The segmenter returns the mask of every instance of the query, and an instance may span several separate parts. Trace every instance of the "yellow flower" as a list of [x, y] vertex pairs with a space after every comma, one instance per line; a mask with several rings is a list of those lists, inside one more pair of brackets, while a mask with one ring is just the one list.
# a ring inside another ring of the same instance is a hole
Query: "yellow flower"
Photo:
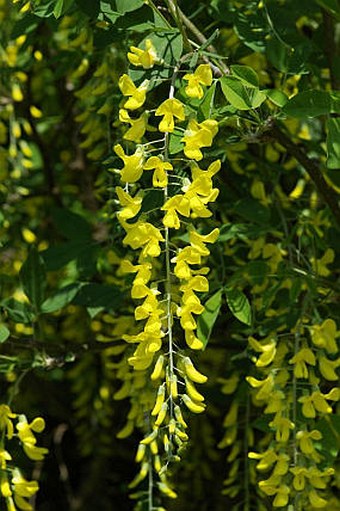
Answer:
[[338, 376], [336, 372], [336, 370], [340, 365], [340, 358], [337, 359], [333, 361], [324, 356], [320, 356], [318, 359], [320, 372], [325, 379], [329, 381], [336, 381], [338, 380]]
[[185, 144], [184, 153], [187, 157], [194, 160], [199, 161], [204, 157], [200, 149], [203, 147], [211, 147], [214, 136], [217, 134], [218, 129], [218, 125], [217, 121], [210, 119], [205, 120], [199, 124], [195, 119], [191, 119], [186, 130], [183, 138], [182, 139]]
[[290, 469], [290, 472], [294, 475], [293, 482], [293, 486], [296, 491], [300, 491], [304, 490], [306, 482], [306, 478], [308, 474], [308, 469], [305, 467], [295, 467]]
[[302, 404], [302, 412], [305, 417], [310, 418], [316, 418], [316, 411], [317, 411], [323, 414], [327, 414], [332, 413], [332, 409], [329, 405], [326, 400], [327, 395], [325, 395], [318, 391], [314, 391], [311, 395], [299, 397], [298, 401]]
[[306, 363], [315, 367], [316, 361], [314, 354], [309, 347], [302, 347], [296, 355], [289, 360], [289, 364], [294, 364], [294, 374], [296, 378], [301, 378], [308, 379], [308, 369]]
[[196, 275], [194, 276], [189, 278], [189, 280], [180, 286], [180, 290], [182, 291], [193, 290], [200, 292], [207, 292], [209, 289], [209, 282], [207, 278], [202, 275]]
[[119, 200], [120, 204], [124, 208], [118, 212], [118, 218], [125, 220], [131, 219], [137, 215], [141, 208], [142, 202], [142, 197], [138, 196], [132, 197], [120, 187], [116, 187], [115, 190]]
[[133, 183], [139, 180], [142, 175], [143, 171], [144, 152], [142, 147], [137, 147], [137, 148], [134, 154], [129, 156], [125, 154], [124, 150], [120, 144], [115, 144], [114, 149], [115, 153], [123, 160], [124, 164], [123, 170], [121, 168], [120, 175], [121, 181], [126, 182]]
[[[150, 333], [142, 332], [136, 336], [130, 336], [135, 338], [134, 342], [140, 342], [132, 357], [129, 357], [128, 362], [137, 370], [145, 370], [152, 364], [154, 353], [160, 349], [162, 345], [161, 337], [149, 334]], [[124, 340], [128, 340], [128, 336], [126, 336], [123, 336]]]
[[321, 489], [326, 489], [327, 487], [327, 483], [331, 475], [333, 475], [335, 471], [334, 468], [330, 467], [324, 471], [323, 472], [319, 470], [316, 466], [310, 466], [308, 469], [308, 476], [310, 483], [314, 488]]
[[136, 119], [132, 119], [129, 114], [129, 112], [125, 109], [119, 109], [119, 121], [125, 123], [129, 123], [131, 126], [126, 132], [123, 137], [126, 140], [132, 141], [136, 143], [140, 143], [144, 135], [147, 128], [148, 115], [145, 111], [141, 116]]
[[222, 385], [221, 392], [225, 394], [230, 394], [234, 393], [239, 383], [239, 376], [235, 371], [228, 379], [220, 378], [218, 380]]
[[147, 296], [142, 305], [138, 306], [135, 310], [134, 315], [135, 313], [135, 317], [136, 321], [148, 318], [150, 316], [154, 316], [156, 315], [158, 317], [163, 314], [163, 310], [158, 307], [159, 305], [155, 294], [151, 294]]
[[265, 414], [268, 414], [280, 412], [284, 409], [285, 405], [286, 396], [285, 395], [281, 390], [273, 390], [269, 401], [264, 411]]
[[12, 86], [12, 97], [14, 101], [19, 102], [23, 101], [24, 97], [21, 89], [19, 85], [20, 84], [14, 83]]
[[266, 400], [270, 398], [272, 391], [274, 387], [274, 379], [272, 374], [269, 374], [265, 380], [257, 380], [256, 378], [249, 376], [246, 377], [246, 381], [254, 388], [259, 388], [259, 389], [256, 395], [256, 399], [259, 400]]
[[317, 275], [326, 277], [330, 275], [331, 271], [328, 269], [326, 265], [331, 263], [334, 261], [335, 255], [334, 250], [330, 248], [328, 248], [325, 252], [323, 256], [319, 259], [311, 258], [312, 266]]
[[31, 459], [35, 461], [41, 461], [48, 452], [48, 449], [36, 446], [36, 439], [33, 432], [42, 432], [45, 426], [45, 423], [43, 419], [39, 417], [35, 419], [29, 424], [25, 416], [19, 416], [19, 421], [16, 426], [18, 432], [18, 436], [23, 445], [23, 448], [27, 456]]
[[338, 353], [338, 348], [336, 339], [340, 334], [337, 330], [337, 326], [334, 320], [328, 318], [320, 325], [314, 325], [310, 327], [311, 337], [313, 344], [319, 348], [324, 348], [327, 352], [332, 353]]
[[201, 256], [192, 246], [188, 246], [183, 249], [179, 251], [177, 255], [173, 258], [172, 258], [171, 262], [175, 262], [176, 264], [174, 268], [174, 272], [176, 276], [179, 280], [189, 280], [192, 276], [192, 271], [189, 265], [192, 264], [201, 264]]
[[180, 221], [178, 215], [178, 213], [188, 218], [190, 214], [190, 203], [188, 199], [182, 195], [178, 194], [168, 199], [162, 207], [161, 209], [167, 212], [163, 218], [163, 222], [164, 226], [171, 228], [180, 229]]
[[269, 365], [273, 360], [276, 354], [276, 344], [275, 339], [266, 339], [261, 343], [254, 338], [249, 336], [248, 341], [252, 349], [256, 351], [262, 355], [257, 359], [256, 364], [257, 367], [264, 367]]
[[159, 131], [164, 132], [173, 132], [175, 126], [174, 123], [174, 118], [175, 118], [181, 121], [185, 120], [184, 105], [180, 101], [175, 98], [169, 98], [162, 102], [157, 109], [155, 113], [156, 116], [163, 116], [163, 118], [159, 125]]
[[203, 348], [203, 342], [197, 338], [192, 330], [185, 330], [185, 339], [186, 343], [191, 349], [195, 350], [199, 350]]
[[155, 156], [152, 156], [145, 162], [144, 167], [145, 170], [154, 170], [153, 177], [153, 186], [156, 187], [162, 187], [162, 188], [166, 187], [168, 182], [167, 175], [167, 171], [173, 170], [173, 165], [169, 162], [165, 161], [159, 157]]
[[290, 456], [284, 453], [280, 453], [277, 458], [272, 474], [274, 476], [280, 476], [284, 475], [288, 472], [289, 468]]
[[33, 510], [33, 507], [23, 498], [30, 498], [38, 492], [39, 486], [37, 481], [28, 481], [22, 476], [18, 470], [16, 470], [12, 479], [13, 488], [14, 494], [14, 499], [15, 503], [19, 509], [27, 511]]
[[188, 74], [184, 75], [183, 79], [189, 82], [185, 89], [186, 94], [191, 98], [196, 98], [201, 99], [203, 96], [203, 89], [201, 85], [210, 86], [212, 82], [212, 72], [209, 64], [203, 64], [198, 66], [198, 67], [193, 74]]
[[251, 459], [254, 459], [261, 460], [257, 463], [256, 468], [257, 470], [264, 471], [268, 470], [277, 460], [278, 456], [274, 449], [272, 448], [269, 449], [263, 453], [259, 453], [251, 452], [248, 453], [248, 457]]
[[188, 290], [183, 293], [181, 301], [182, 305], [178, 310], [177, 314], [180, 318], [181, 327], [185, 330], [192, 330], [196, 329], [196, 322], [191, 314], [200, 314], [204, 311], [204, 307], [201, 303], [199, 299], [192, 290]]
[[134, 224], [128, 227], [127, 234], [123, 240], [123, 244], [128, 245], [135, 250], [139, 248], [143, 247], [141, 254], [143, 258], [148, 256], [153, 257], [159, 257], [161, 250], [159, 244], [164, 239], [160, 231], [156, 227], [151, 224], [147, 222], [138, 221]]
[[288, 504], [290, 490], [288, 486], [281, 484], [281, 477], [277, 476], [272, 476], [268, 479], [259, 482], [259, 488], [267, 495], [272, 496], [276, 495], [273, 501], [273, 507], [284, 507]]
[[130, 52], [128, 52], [127, 56], [130, 63], [138, 67], [143, 67], [144, 69], [148, 69], [152, 68], [157, 60], [157, 56], [155, 47], [150, 39], [146, 39], [145, 44], [145, 51], [137, 47], [133, 46], [130, 47]]
[[313, 489], [308, 492], [308, 496], [310, 503], [311, 504], [313, 508], [321, 509], [323, 508], [327, 505], [327, 501], [319, 496], [319, 494]]
[[12, 458], [10, 454], [10, 453], [3, 449], [0, 449], [0, 468], [1, 470], [5, 470], [6, 468], [6, 461], [10, 461]]
[[309, 431], [303, 431], [301, 430], [297, 432], [296, 437], [299, 443], [299, 445], [301, 452], [307, 455], [312, 455], [310, 454], [315, 453], [314, 445], [312, 440], [319, 440], [323, 437], [320, 431], [313, 429], [315, 430]]
[[229, 411], [225, 417], [223, 423], [223, 427], [227, 428], [233, 426], [237, 421], [239, 406], [238, 402], [234, 400], [231, 405]]
[[137, 88], [130, 77], [124, 73], [119, 80], [118, 85], [123, 95], [130, 98], [124, 103], [124, 108], [130, 110], [136, 110], [144, 104], [146, 98], [146, 94], [149, 82], [148, 80], [144, 80], [141, 85]]
[[290, 430], [294, 429], [295, 425], [289, 418], [284, 417], [283, 418], [279, 412], [269, 424], [275, 431], [275, 437], [277, 442], [286, 443], [289, 439], [290, 434]]
[[13, 419], [17, 417], [17, 415], [13, 413], [12, 412], [9, 406], [1, 403], [0, 408], [0, 431], [7, 431], [7, 438], [10, 439], [13, 437], [13, 430], [14, 432], [13, 424], [11, 419]]

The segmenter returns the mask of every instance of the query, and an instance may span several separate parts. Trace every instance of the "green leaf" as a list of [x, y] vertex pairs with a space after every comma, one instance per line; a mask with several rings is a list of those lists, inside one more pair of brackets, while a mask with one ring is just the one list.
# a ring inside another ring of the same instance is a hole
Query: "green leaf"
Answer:
[[246, 264], [244, 270], [248, 276], [253, 285], [261, 285], [264, 281], [265, 277], [267, 276], [269, 271], [269, 267], [265, 261], [250, 261], [250, 262]]
[[87, 240], [91, 238], [91, 227], [84, 217], [69, 210], [62, 208], [54, 208], [52, 211], [52, 216], [55, 224], [60, 233], [67, 238], [71, 240], [78, 240], [82, 239]]
[[122, 305], [123, 295], [121, 289], [116, 286], [104, 284], [90, 283], [86, 284], [83, 284], [72, 302], [77, 305], [81, 305], [89, 308], [105, 307], [106, 310], [111, 308], [115, 309]]
[[327, 138], [327, 167], [330, 169], [340, 169], [340, 117], [334, 118], [332, 117], [328, 119], [327, 124], [328, 131]]
[[127, 12], [131, 12], [136, 10], [143, 6], [144, 2], [143, 0], [116, 0], [117, 11], [122, 14], [124, 14]]
[[22, 17], [15, 23], [13, 28], [11, 32], [11, 39], [15, 39], [23, 34], [27, 35], [32, 32], [36, 30], [38, 26], [40, 21], [35, 15], [31, 14], [24, 14], [26, 15]]
[[48, 0], [50, 1], [45, 1], [43, 4], [37, 5], [33, 7], [33, 12], [36, 16], [44, 18], [45, 17], [49, 17], [53, 15], [53, 12], [55, 4], [55, 0]]
[[154, 189], [153, 190], [149, 190], [145, 195], [143, 199], [142, 205], [140, 213], [145, 213], [150, 211], [159, 210], [164, 203], [164, 195], [163, 191]]
[[340, 91], [332, 91], [330, 92], [331, 100], [331, 113], [336, 113], [340, 114]]
[[316, 90], [309, 90], [299, 93], [286, 103], [282, 110], [286, 115], [298, 118], [315, 117], [321, 115], [329, 114], [331, 107], [331, 100], [330, 95], [328, 92]]
[[338, 18], [340, 18], [340, 5], [338, 1], [339, 0], [316, 0], [317, 4], [324, 8], [328, 12]]
[[220, 230], [220, 233], [218, 238], [217, 243], [223, 243], [237, 237], [244, 240], [247, 240], [252, 237], [259, 237], [262, 233], [263, 228], [256, 225], [231, 223], [232, 224], [223, 224]]
[[239, 9], [237, 15], [235, 26], [235, 30], [239, 37], [244, 43], [247, 46], [256, 52], [264, 52], [266, 36], [268, 33], [269, 28], [261, 13], [256, 11], [256, 13], [249, 11], [245, 14], [245, 9]]
[[259, 81], [257, 73], [250, 67], [249, 66], [241, 65], [231, 65], [230, 67], [233, 75], [238, 78], [249, 87], [254, 87], [258, 88], [259, 86]]
[[78, 6], [78, 8], [91, 18], [97, 18], [100, 8], [100, 0], [75, 0], [75, 1]]
[[36, 248], [32, 248], [20, 271], [20, 278], [24, 292], [37, 311], [44, 300], [44, 293], [46, 285], [46, 274], [44, 261]]
[[277, 106], [282, 108], [287, 102], [288, 98], [284, 92], [280, 90], [276, 89], [266, 89], [261, 91], [266, 95], [269, 100]]
[[296, 48], [284, 43], [276, 37], [272, 37], [266, 41], [266, 52], [269, 60], [275, 68], [284, 73], [291, 74], [306, 74], [310, 72], [310, 68], [307, 64], [307, 59], [311, 51], [310, 45], [304, 44], [299, 44]]
[[240, 200], [236, 202], [233, 208], [234, 212], [235, 212], [244, 218], [252, 222], [255, 222], [259, 224], [267, 224], [270, 219], [270, 210], [265, 206], [255, 199], [251, 198], [246, 198]]
[[173, 133], [170, 134], [169, 141], [169, 153], [172, 155], [176, 154], [182, 151], [184, 147], [184, 145], [181, 141], [183, 137], [183, 132], [181, 132], [175, 129]]
[[6, 341], [10, 335], [10, 332], [6, 326], [1, 324], [0, 327], [0, 343], [2, 343]]
[[238, 78], [231, 76], [220, 78], [220, 81], [223, 93], [232, 106], [240, 110], [248, 110], [259, 107], [266, 98], [266, 96], [255, 87], [246, 87]]
[[129, 74], [133, 81], [138, 83], [146, 79], [152, 80], [149, 86], [149, 89], [159, 84], [159, 81], [171, 77], [173, 72], [173, 65], [178, 62], [182, 54], [183, 46], [182, 35], [176, 30], [162, 30], [161, 31], [152, 33], [143, 39], [138, 45], [140, 47], [144, 47], [146, 39], [150, 39], [157, 51], [157, 56], [165, 62], [169, 66], [159, 66], [156, 64], [151, 70], [137, 69], [130, 68]]
[[205, 311], [198, 317], [197, 324], [197, 336], [203, 343], [203, 348], [204, 350], [210, 338], [212, 331], [214, 325], [218, 316], [221, 307], [222, 299], [222, 290], [220, 289], [213, 295], [204, 303]]
[[100, 10], [109, 21], [113, 24], [114, 24], [121, 15], [121, 13], [119, 13], [113, 8], [112, 3], [113, 2], [101, 0], [100, 3]]
[[41, 254], [45, 262], [46, 268], [49, 271], [53, 271], [57, 270], [61, 268], [70, 262], [80, 257], [84, 254], [86, 255], [91, 247], [92, 243], [79, 240], [75, 240], [77, 241], [72, 241], [53, 246], [50, 247]]
[[200, 47], [197, 52], [201, 52], [205, 50], [219, 35], [220, 30], [218, 29], [216, 29], [208, 38]]
[[99, 313], [104, 310], [104, 307], [87, 307], [87, 311], [91, 319], [92, 319]]
[[72, 5], [74, 2], [74, 0], [57, 0], [53, 12], [54, 16], [57, 18], [61, 17]]
[[245, 294], [241, 291], [236, 288], [226, 288], [226, 298], [228, 306], [233, 316], [243, 323], [248, 324], [246, 325], [251, 325], [252, 316], [251, 313], [251, 307], [249, 302]]
[[214, 101], [216, 89], [216, 82], [214, 82], [208, 89], [204, 96], [204, 97], [199, 107], [199, 113], [203, 116], [202, 121], [211, 117], [214, 105]]
[[26, 303], [23, 303], [11, 298], [11, 299], [1, 302], [1, 306], [3, 307], [7, 314], [10, 319], [18, 323], [31, 324], [35, 317], [34, 313], [30, 310], [30, 306]]
[[82, 285], [81, 283], [74, 283], [59, 289], [54, 296], [50, 297], [43, 302], [41, 306], [41, 313], [52, 313], [61, 309], [70, 303], [74, 299]]
[[116, 30], [119, 40], [123, 35], [125, 36], [126, 31], [135, 32], [139, 32], [143, 33], [155, 29], [152, 22], [153, 18], [152, 13], [148, 7], [145, 4], [144, 6], [132, 12], [127, 12], [123, 15], [120, 14], [120, 16], [116, 23], [114, 29]]

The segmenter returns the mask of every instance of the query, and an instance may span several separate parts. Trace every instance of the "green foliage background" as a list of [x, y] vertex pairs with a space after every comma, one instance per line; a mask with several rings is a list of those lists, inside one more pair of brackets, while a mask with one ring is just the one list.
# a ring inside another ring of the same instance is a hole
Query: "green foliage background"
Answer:
[[[125, 440], [115, 437], [125, 424], [130, 405], [128, 393], [122, 401], [117, 394], [122, 385], [119, 366], [125, 346], [122, 336], [131, 325], [134, 305], [129, 294], [131, 283], [119, 271], [120, 261], [128, 255], [115, 214], [118, 208], [113, 187], [119, 182], [111, 169], [119, 165], [111, 147], [121, 140], [124, 130], [117, 116], [122, 97], [117, 84], [120, 75], [127, 70], [126, 53], [130, 45], [143, 46], [142, 41], [149, 37], [167, 65], [149, 70], [130, 69], [130, 75], [137, 84], [145, 78], [153, 79], [154, 90], [149, 93], [155, 101], [166, 91], [155, 79], [172, 77], [173, 66], [185, 52], [190, 70], [202, 59], [210, 60], [221, 71], [215, 86], [200, 101], [194, 100], [189, 108], [197, 109], [200, 122], [209, 116], [219, 121], [219, 132], [208, 155], [223, 162], [216, 182], [220, 192], [207, 226], [220, 228], [220, 237], [210, 253], [210, 293], [202, 298], [207, 308], [199, 321], [199, 335], [207, 348], [194, 359], [209, 379], [204, 391], [208, 405], [204, 415], [190, 418], [190, 444], [172, 476], [179, 498], [166, 504], [169, 511], [271, 509], [271, 499], [255, 490], [255, 468], [246, 456], [270, 430], [269, 419], [259, 407], [252, 405], [246, 375], [257, 375], [247, 337], [266, 338], [274, 336], [293, 350], [297, 326], [318, 324], [332, 318], [340, 329], [339, 306], [340, 66], [339, 45], [340, 9], [338, 0], [210, 0], [189, 2], [126, 0], [39, 0], [13, 2], [0, 0], [0, 300], [1, 310], [0, 341], [1, 401], [30, 417], [43, 416], [48, 424], [42, 442], [51, 452], [43, 464], [33, 469], [42, 486], [36, 501], [36, 510], [130, 510], [134, 504], [128, 496], [128, 485], [135, 474], [134, 452], [142, 433], [136, 430]], [[340, 419], [335, 406], [331, 419], [318, 418], [323, 440], [319, 447], [328, 465], [337, 465]], [[224, 420], [235, 398], [241, 408], [230, 440], [222, 440], [229, 427]], [[327, 510], [340, 509], [338, 474], [329, 485]], [[230, 446], [239, 440], [242, 451], [233, 477], [231, 471]], [[149, 191], [143, 206], [147, 212], [163, 204], [156, 191]], [[239, 382], [232, 394], [223, 392], [225, 381], [236, 373]], [[183, 148], [177, 132], [170, 139], [170, 154], [175, 155]], [[20, 458], [15, 462], [29, 473], [30, 469]], [[326, 381], [323, 392], [335, 386]], [[221, 490], [234, 487], [237, 493]], [[184, 98], [183, 86], [178, 97]]]

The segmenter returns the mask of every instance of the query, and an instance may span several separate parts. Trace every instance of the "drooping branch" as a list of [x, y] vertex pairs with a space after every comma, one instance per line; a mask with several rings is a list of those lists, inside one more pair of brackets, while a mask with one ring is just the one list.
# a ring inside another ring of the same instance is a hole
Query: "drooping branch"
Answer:
[[328, 184], [323, 175], [318, 164], [306, 154], [306, 152], [293, 142], [286, 133], [284, 133], [277, 124], [273, 123], [270, 132], [274, 139], [282, 145], [288, 152], [292, 156], [302, 165], [314, 183], [318, 191], [327, 205], [328, 205], [334, 216], [339, 226], [340, 226], [340, 218], [339, 197], [335, 190]]

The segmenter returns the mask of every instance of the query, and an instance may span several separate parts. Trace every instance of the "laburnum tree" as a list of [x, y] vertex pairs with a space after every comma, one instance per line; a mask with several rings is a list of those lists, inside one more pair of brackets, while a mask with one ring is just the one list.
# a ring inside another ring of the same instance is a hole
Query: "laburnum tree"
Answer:
[[340, 99], [340, 5], [338, 0], [89, 0], [0, 0], [0, 344], [0, 508], [6, 511], [107, 511], [112, 509], [143, 511], [260, 511], [279, 509], [290, 511], [340, 511], [339, 433], [340, 297], [339, 245]]

